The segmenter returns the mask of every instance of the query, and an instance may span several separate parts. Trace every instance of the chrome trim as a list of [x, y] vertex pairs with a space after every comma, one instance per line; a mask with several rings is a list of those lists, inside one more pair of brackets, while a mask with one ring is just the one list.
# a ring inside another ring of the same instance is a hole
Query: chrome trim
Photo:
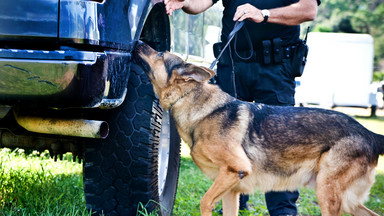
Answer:
[[106, 109], [112, 109], [117, 107], [121, 105], [124, 101], [125, 97], [127, 93], [127, 89], [126, 88], [121, 98], [115, 99], [102, 99], [102, 101], [94, 106], [94, 108], [99, 107], [97, 108]]
[[112, 108], [119, 106], [123, 101], [126, 95], [131, 59], [131, 53], [127, 52], [96, 52], [69, 50], [58, 50], [54, 51], [5, 49], [0, 49], [0, 104], [12, 106], [27, 106], [61, 108], [91, 108], [95, 107]]
[[0, 49], [0, 61], [4, 61], [1, 59], [23, 59], [28, 60], [26, 59], [41, 60], [55, 60], [78, 61], [90, 61], [88, 62], [93, 63], [96, 61], [98, 53], [86, 51], [59, 50], [52, 51], [44, 50], [32, 50], [12, 49]]

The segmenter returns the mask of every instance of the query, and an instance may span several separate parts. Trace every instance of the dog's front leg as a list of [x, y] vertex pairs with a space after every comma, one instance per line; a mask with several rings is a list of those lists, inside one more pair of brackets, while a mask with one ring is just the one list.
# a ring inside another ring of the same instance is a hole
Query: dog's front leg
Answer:
[[239, 192], [232, 189], [223, 195], [222, 201], [223, 209], [223, 216], [230, 216], [237, 215], [239, 207], [239, 200], [240, 194]]
[[[202, 216], [211, 216], [212, 212], [214, 208], [214, 204], [219, 201], [222, 196], [226, 193], [230, 192], [231, 189], [244, 177], [249, 173], [242, 170], [235, 170], [231, 167], [226, 166], [219, 168], [219, 172], [212, 185], [209, 189], [205, 194], [201, 201], [201, 205], [200, 207]], [[227, 210], [231, 205], [228, 205], [228, 202], [238, 202], [231, 206], [238, 206], [239, 201], [234, 198], [232, 193], [232, 197], [226, 199]], [[238, 212], [237, 209], [234, 212], [234, 214], [227, 214], [225, 209], [223, 210], [224, 215], [232, 215], [236, 216]]]

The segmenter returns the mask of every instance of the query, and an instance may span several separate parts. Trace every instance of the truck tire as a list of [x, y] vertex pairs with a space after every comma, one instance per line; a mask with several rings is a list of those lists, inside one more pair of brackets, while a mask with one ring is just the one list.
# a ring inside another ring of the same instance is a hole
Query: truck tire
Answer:
[[100, 111], [98, 119], [102, 118], [110, 124], [110, 132], [106, 140], [87, 140], [91, 143], [85, 143], [83, 177], [86, 207], [97, 214], [112, 215], [124, 215], [128, 216], [137, 214], [138, 206], [145, 206], [148, 211], [155, 211], [162, 216], [171, 215], [175, 198], [179, 173], [180, 153], [180, 140], [175, 127], [168, 113], [163, 111], [154, 95], [152, 87], [147, 77], [139, 66], [132, 64], [126, 99], [122, 105], [115, 109]]

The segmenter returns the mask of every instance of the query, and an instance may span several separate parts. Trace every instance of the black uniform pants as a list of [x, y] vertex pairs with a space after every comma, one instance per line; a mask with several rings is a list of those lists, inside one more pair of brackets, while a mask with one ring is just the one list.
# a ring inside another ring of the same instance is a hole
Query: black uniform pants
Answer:
[[[216, 82], [225, 91], [233, 96], [237, 93], [237, 98], [245, 101], [262, 103], [270, 105], [289, 106], [294, 105], [295, 83], [294, 71], [292, 71], [291, 61], [288, 59], [284, 59], [280, 64], [270, 64], [266, 65], [258, 62], [234, 62], [234, 74], [232, 71], [232, 65], [227, 62], [222, 62], [218, 64]], [[291, 192], [269, 192], [265, 194], [266, 201], [268, 210], [271, 216], [286, 215], [291, 215], [295, 216], [297, 213], [297, 208], [295, 204], [299, 196], [299, 191]], [[240, 200], [243, 202], [248, 202], [248, 195], [242, 195]]]
[[295, 81], [294, 73], [292, 70], [291, 61], [288, 59], [284, 59], [280, 64], [270, 64], [266, 65], [262, 63], [254, 62], [234, 62], [234, 75], [233, 73], [231, 64], [223, 63], [219, 62], [217, 69], [217, 75], [216, 80], [221, 89], [235, 97], [235, 89], [236, 87], [237, 98], [245, 101], [262, 103], [270, 105], [276, 105], [287, 106], [294, 105]]

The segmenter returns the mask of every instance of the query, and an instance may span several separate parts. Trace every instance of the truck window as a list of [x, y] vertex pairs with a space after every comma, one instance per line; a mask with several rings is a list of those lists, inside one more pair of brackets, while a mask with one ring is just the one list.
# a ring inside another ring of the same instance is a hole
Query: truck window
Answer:
[[208, 65], [214, 60], [212, 47], [214, 43], [220, 41], [221, 26], [221, 22], [223, 7], [219, 2], [205, 12], [197, 15], [188, 15], [181, 10], [175, 11], [171, 17], [171, 52], [177, 54], [187, 61], [199, 64]]

